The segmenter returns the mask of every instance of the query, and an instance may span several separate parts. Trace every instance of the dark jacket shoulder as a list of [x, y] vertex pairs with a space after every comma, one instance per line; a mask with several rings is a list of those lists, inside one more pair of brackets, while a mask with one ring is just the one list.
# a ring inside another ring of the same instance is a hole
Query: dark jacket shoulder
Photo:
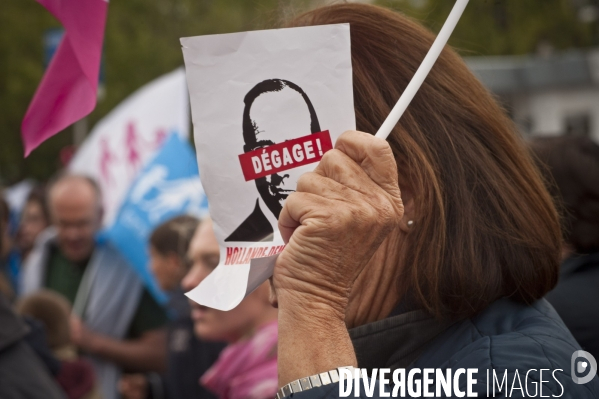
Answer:
[[[416, 360], [407, 367], [407, 371], [417, 369], [451, 369], [453, 374], [459, 369], [477, 369], [476, 382], [472, 388], [479, 398], [495, 397], [500, 398], [549, 397], [558, 397], [570, 399], [599, 399], [599, 381], [597, 377], [583, 385], [574, 383], [571, 373], [572, 356], [580, 347], [549, 303], [543, 299], [527, 306], [505, 298], [496, 301], [475, 317], [455, 322], [431, 340]], [[339, 389], [335, 385], [315, 388], [293, 395], [295, 399], [339, 398]], [[467, 379], [463, 373], [459, 379], [459, 391], [466, 392]], [[379, 330], [371, 339], [380, 341], [381, 334]], [[400, 354], [402, 344], [398, 341], [396, 352]], [[493, 394], [493, 384], [496, 380], [502, 387], [496, 386]], [[390, 367], [383, 363], [375, 367]], [[374, 397], [378, 398], [379, 392], [376, 388]], [[360, 397], [366, 398], [363, 389]], [[543, 391], [539, 391], [541, 384]]]
[[[474, 368], [479, 370], [478, 392], [479, 396], [486, 396], [487, 388], [487, 370], [489, 370], [489, 379], [492, 384], [494, 375], [501, 380], [505, 374], [509, 389], [520, 380], [524, 386], [527, 373], [530, 381], [540, 382], [543, 378], [543, 394], [559, 396], [563, 391], [563, 398], [599, 398], [599, 380], [596, 376], [589, 384], [581, 385], [573, 383], [571, 366], [572, 356], [580, 347], [551, 305], [544, 299], [529, 305], [518, 303], [509, 299], [500, 299], [476, 316], [455, 324], [435, 339], [412, 366], [420, 368], [440, 368], [463, 369]], [[511, 397], [520, 397], [517, 391], [512, 393]]]

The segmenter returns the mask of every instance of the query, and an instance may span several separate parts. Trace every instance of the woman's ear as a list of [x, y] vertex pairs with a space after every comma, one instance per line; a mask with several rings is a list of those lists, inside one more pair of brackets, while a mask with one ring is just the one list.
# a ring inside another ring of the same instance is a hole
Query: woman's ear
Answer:
[[409, 183], [407, 179], [403, 179], [400, 175], [399, 179], [399, 183], [402, 201], [404, 208], [404, 213], [402, 218], [400, 222], [400, 228], [403, 232], [408, 233], [412, 230], [415, 223], [416, 223], [415, 206], [415, 202], [414, 200], [415, 194], [411, 184]]
[[255, 290], [259, 291], [260, 301], [264, 304], [268, 306], [273, 306], [273, 301], [276, 297], [276, 293], [274, 291], [273, 287], [271, 286], [270, 279], [268, 280], [261, 284], [262, 285]]
[[273, 278], [272, 276], [268, 279], [269, 283], [269, 301], [270, 305], [274, 308], [278, 308], [278, 299], [273, 283]]

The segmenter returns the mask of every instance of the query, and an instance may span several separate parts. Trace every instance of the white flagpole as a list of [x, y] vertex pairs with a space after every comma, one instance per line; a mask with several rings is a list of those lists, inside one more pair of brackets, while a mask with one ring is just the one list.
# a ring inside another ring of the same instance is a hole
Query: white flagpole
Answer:
[[457, 0], [452, 10], [438, 35], [419, 68], [394, 107], [376, 134], [376, 137], [386, 139], [405, 111], [420, 88], [425, 79], [434, 65], [440, 54], [447, 42], [467, 5], [469, 0]]

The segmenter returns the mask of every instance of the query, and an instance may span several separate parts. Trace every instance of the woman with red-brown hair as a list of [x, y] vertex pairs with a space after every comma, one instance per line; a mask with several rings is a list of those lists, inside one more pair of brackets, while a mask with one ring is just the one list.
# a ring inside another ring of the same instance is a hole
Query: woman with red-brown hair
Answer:
[[[298, 183], [297, 192], [289, 196], [279, 218], [279, 227], [288, 244], [277, 260], [272, 283], [272, 302], [279, 307], [279, 397], [294, 393], [294, 398], [337, 398], [340, 392], [334, 382], [340, 368], [349, 367], [417, 370], [430, 369], [478, 369], [474, 382], [458, 372], [451, 388], [436, 396], [450, 397], [470, 390], [479, 396], [519, 397], [533, 394], [534, 385], [543, 394], [579, 399], [597, 397], [599, 390], [597, 377], [585, 385], [576, 385], [570, 372], [571, 355], [581, 349], [543, 296], [557, 284], [560, 252], [560, 230], [557, 212], [527, 151], [510, 120], [455, 52], [446, 48], [405, 114], [386, 142], [369, 134], [377, 130], [409, 82], [435, 38], [429, 31], [398, 13], [369, 5], [343, 4], [321, 8], [297, 17], [288, 26], [299, 26], [350, 23], [355, 110], [359, 132], [345, 132], [312, 173], [304, 174]], [[509, 382], [490, 395], [487, 384], [486, 369]], [[419, 374], [420, 383], [408, 388], [408, 397], [420, 397], [410, 389], [429, 383]], [[436, 393], [435, 377], [426, 391]]]

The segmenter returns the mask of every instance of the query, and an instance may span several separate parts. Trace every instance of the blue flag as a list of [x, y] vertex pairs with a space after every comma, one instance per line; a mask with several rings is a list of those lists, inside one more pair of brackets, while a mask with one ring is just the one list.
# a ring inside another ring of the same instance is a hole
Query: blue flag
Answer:
[[162, 223], [178, 215], [186, 214], [200, 217], [208, 214], [208, 202], [200, 181], [196, 157], [191, 147], [176, 134], [172, 134], [155, 157], [139, 174], [132, 184], [114, 223], [105, 233], [104, 237], [114, 244], [139, 274], [148, 289], [160, 303], [166, 302], [166, 297], [157, 284], [149, 268], [148, 238], [154, 229]]

